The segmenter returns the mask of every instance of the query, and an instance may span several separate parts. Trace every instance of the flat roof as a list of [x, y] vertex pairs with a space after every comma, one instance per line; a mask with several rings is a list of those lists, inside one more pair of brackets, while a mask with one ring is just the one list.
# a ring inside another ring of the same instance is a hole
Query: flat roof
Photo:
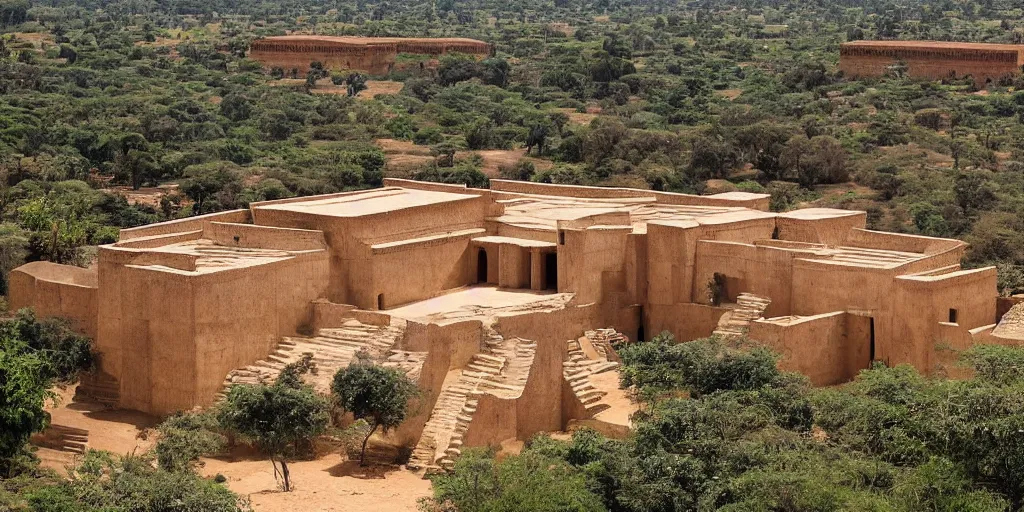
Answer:
[[472, 199], [480, 197], [479, 195], [391, 187], [387, 188], [369, 190], [360, 193], [311, 199], [306, 201], [298, 201], [283, 203], [260, 205], [255, 209], [297, 212], [323, 216], [340, 217], [358, 217], [378, 214], [424, 206]]
[[828, 208], [805, 208], [777, 214], [779, 217], [784, 218], [807, 220], [814, 220], [826, 218], [839, 218], [841, 217], [867, 215], [864, 211], [847, 210]]
[[912, 41], [894, 40], [861, 40], [844, 43], [841, 46], [855, 47], [896, 48], [933, 49], [941, 49], [945, 50], [952, 49], [978, 50], [989, 51], [1013, 51], [1020, 52], [1024, 51], [1024, 45], [1020, 45], [996, 43], [960, 42], [940, 41], [926, 41], [916, 40]]

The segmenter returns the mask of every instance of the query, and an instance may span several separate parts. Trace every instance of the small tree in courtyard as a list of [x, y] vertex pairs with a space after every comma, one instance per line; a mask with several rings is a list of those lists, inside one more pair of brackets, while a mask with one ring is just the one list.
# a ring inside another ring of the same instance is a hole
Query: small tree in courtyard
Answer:
[[311, 441], [325, 431], [329, 420], [327, 401], [310, 387], [294, 377], [295, 372], [288, 368], [281, 373], [286, 378], [279, 378], [273, 385], [237, 385], [231, 388], [224, 403], [216, 415], [222, 427], [237, 434], [251, 442], [270, 457], [277, 478], [278, 472], [277, 463], [280, 463], [284, 491], [291, 490], [287, 459], [295, 445]]
[[336, 372], [331, 388], [341, 409], [352, 413], [355, 419], [365, 419], [371, 426], [362, 443], [360, 458], [360, 464], [365, 465], [366, 446], [369, 439], [379, 427], [385, 432], [399, 426], [407, 417], [409, 400], [417, 394], [417, 385], [403, 373], [396, 369], [357, 362]]

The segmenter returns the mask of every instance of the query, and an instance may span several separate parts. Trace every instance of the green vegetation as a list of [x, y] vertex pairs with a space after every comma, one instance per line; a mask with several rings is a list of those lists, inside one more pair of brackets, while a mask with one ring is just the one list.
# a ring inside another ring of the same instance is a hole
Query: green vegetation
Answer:
[[333, 378], [332, 390], [341, 409], [352, 414], [356, 420], [366, 420], [370, 427], [362, 442], [360, 454], [360, 465], [366, 465], [366, 449], [369, 438], [380, 428], [385, 434], [390, 430], [398, 427], [405, 420], [409, 410], [409, 402], [417, 395], [418, 389], [415, 382], [411, 381], [404, 373], [397, 369], [361, 363], [358, 360], [346, 368], [339, 369]]
[[550, 510], [670, 511], [679, 510], [772, 510], [805, 511], [862, 510], [921, 511], [990, 511], [1019, 510], [1024, 498], [1024, 479], [1021, 474], [1024, 388], [1019, 362], [1023, 356], [1020, 348], [977, 347], [965, 357], [977, 370], [977, 377], [964, 381], [924, 378], [909, 367], [885, 368], [880, 366], [862, 372], [855, 382], [838, 388], [812, 389], [803, 377], [778, 371], [774, 354], [757, 347], [736, 348], [712, 339], [677, 345], [666, 335], [622, 349], [624, 384], [636, 385], [646, 405], [635, 419], [635, 432], [626, 440], [610, 440], [588, 429], [576, 432], [569, 443], [538, 436], [522, 454], [497, 461], [482, 452], [461, 459], [453, 474], [435, 477], [435, 498], [426, 504], [427, 509], [451, 502], [461, 511], [510, 510], [503, 500], [524, 490], [538, 498], [556, 494], [574, 504]]
[[90, 340], [74, 332], [65, 321], [54, 319], [37, 321], [31, 311], [24, 310], [11, 318], [0, 318], [0, 477], [16, 475], [33, 465], [31, 453], [27, 451], [26, 444], [31, 435], [46, 428], [49, 423], [49, 415], [44, 409], [47, 402], [57, 397], [50, 389], [54, 384], [75, 382], [79, 370], [89, 369], [91, 363]]
[[269, 456], [274, 468], [275, 479], [278, 478], [278, 462], [281, 467], [282, 489], [290, 492], [291, 485], [287, 459], [301, 446], [310, 444], [315, 438], [325, 432], [330, 421], [327, 401], [298, 377], [308, 371], [310, 362], [307, 357], [298, 363], [292, 363], [283, 370], [276, 381], [270, 385], [233, 385], [223, 403], [218, 406], [216, 414], [219, 427], [240, 436]]
[[[1024, 231], [1018, 209], [1024, 198], [1020, 172], [1024, 167], [1024, 78], [1002, 80], [976, 92], [973, 81], [962, 77], [933, 83], [910, 79], [899, 65], [884, 78], [852, 81], [836, 70], [839, 43], [857, 39], [924, 39], [1021, 43], [1020, 7], [1010, 0], [879, 0], [830, 2], [713, 0], [699, 3], [554, 0], [405, 2], [362, 1], [325, 4], [293, 0], [270, 7], [262, 4], [171, 0], [141, 9], [103, 0], [74, 3], [11, 1], [0, 9], [0, 285], [3, 294], [7, 270], [25, 261], [46, 260], [86, 265], [90, 246], [116, 240], [117, 228], [239, 207], [254, 201], [380, 186], [384, 174], [485, 187], [491, 175], [465, 151], [525, 149], [551, 166], [506, 170], [500, 176], [550, 183], [646, 186], [654, 189], [700, 193], [734, 189], [771, 193], [773, 210], [809, 205], [867, 209], [870, 228], [964, 239], [972, 243], [967, 265], [999, 265], [1002, 293], [1024, 290]], [[246, 56], [250, 40], [288, 32], [370, 36], [471, 37], [492, 43], [494, 54], [483, 61], [452, 53], [421, 67], [425, 57], [403, 54], [391, 75], [369, 77], [314, 62], [305, 77], [291, 69], [264, 70]], [[377, 139], [405, 139], [430, 147], [437, 161], [387, 170]], [[378, 78], [402, 81], [402, 92], [368, 97], [366, 89]], [[145, 191], [126, 201], [123, 190]], [[324, 90], [327, 81], [346, 94]]]
[[[838, 44], [855, 39], [921, 39], [1024, 43], [1021, 7], [1015, 0], [908, 0], [633, 2], [617, 0], [448, 0], [417, 2], [288, 0], [272, 3], [171, 0], [156, 2], [2, 0], [0, 4], [0, 295], [7, 294], [9, 270], [31, 260], [88, 265], [97, 245], [115, 241], [120, 228], [246, 206], [255, 201], [378, 187], [386, 175], [484, 187], [495, 177], [550, 183], [629, 186], [694, 193], [736, 190], [767, 193], [776, 212], [807, 205], [867, 210], [870, 228], [970, 241], [967, 266], [997, 265], [1002, 294], [1024, 290], [1024, 77], [989, 83], [982, 92], [964, 76], [933, 83], [908, 78], [899, 64], [883, 78], [853, 81], [837, 72]], [[437, 507], [452, 503], [460, 510], [512, 510], [521, 502], [537, 510], [1018, 510], [1024, 499], [1019, 350], [980, 347], [967, 356], [978, 377], [962, 382], [926, 379], [905, 368], [871, 369], [850, 386], [813, 391], [799, 377], [775, 371], [773, 355], [761, 349], [740, 351], [711, 342], [674, 346], [664, 340], [627, 349], [624, 378], [647, 402], [633, 438], [616, 442], [582, 431], [569, 444], [538, 438], [522, 455], [498, 461], [470, 452], [459, 461], [455, 474], [437, 479]], [[92, 364], [87, 342], [61, 324], [21, 315], [0, 325], [0, 504], [16, 510], [182, 510], [245, 509], [226, 489], [194, 475], [199, 455], [218, 451], [228, 431], [255, 442], [287, 476], [287, 459], [327, 426], [328, 401], [302, 384], [297, 366], [271, 385], [235, 388], [218, 414], [178, 416], [164, 423], [154, 461], [89, 455], [75, 471], [82, 477], [64, 481], [38, 471], [24, 447], [27, 437], [45, 427], [50, 385], [73, 381], [77, 371]], [[290, 32], [372, 36], [471, 37], [492, 43], [493, 55], [481, 61], [453, 54], [421, 68], [422, 58], [406, 54], [390, 76], [368, 76], [315, 64], [305, 76], [292, 69], [264, 69], [246, 55], [253, 38]], [[379, 429], [392, 427], [408, 395], [357, 397], [335, 390], [343, 406]], [[410, 141], [434, 158], [413, 168], [389, 167], [380, 139]], [[474, 150], [527, 150], [532, 158], [490, 173]], [[371, 96], [381, 78], [403, 82], [400, 93]]]

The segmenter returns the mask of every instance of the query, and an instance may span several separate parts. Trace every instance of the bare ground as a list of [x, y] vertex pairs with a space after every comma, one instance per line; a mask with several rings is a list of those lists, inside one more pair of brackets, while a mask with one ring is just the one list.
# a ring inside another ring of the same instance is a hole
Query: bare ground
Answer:
[[[367, 88], [355, 97], [361, 100], [370, 100], [379, 95], [389, 95], [398, 94], [404, 86], [402, 82], [383, 80], [371, 80], [366, 82]], [[343, 85], [339, 86], [334, 85], [329, 79], [323, 79], [317, 82], [317, 87], [311, 91], [314, 94], [347, 94], [347, 86]]]
[[[376, 144], [384, 151], [387, 161], [386, 170], [388, 175], [392, 177], [407, 177], [413, 172], [432, 162], [435, 158], [431, 155], [429, 146], [417, 145], [410, 141], [391, 139], [376, 139]], [[510, 150], [492, 150], [460, 151], [456, 153], [456, 160], [461, 160], [469, 158], [475, 153], [481, 157], [483, 161], [481, 171], [489, 177], [494, 178], [499, 176], [499, 167], [504, 166], [511, 166], [524, 159], [533, 162], [538, 171], [549, 169], [554, 165], [549, 161], [539, 158], [526, 156], [526, 148], [521, 148]]]
[[121, 195], [125, 197], [129, 204], [147, 206], [159, 209], [162, 198], [173, 193], [177, 192], [178, 184], [166, 184], [158, 187], [145, 187], [135, 190], [127, 186], [119, 186], [103, 188], [102, 191], [110, 194]]
[[249, 496], [256, 511], [324, 512], [358, 510], [362, 512], [413, 512], [417, 510], [417, 500], [431, 494], [430, 481], [397, 466], [382, 466], [360, 467], [357, 461], [349, 461], [342, 455], [334, 453], [309, 461], [296, 461], [289, 464], [290, 477], [293, 487], [291, 492], [280, 492], [270, 463], [266, 458], [246, 457], [235, 459], [204, 459], [203, 474], [207, 476], [224, 475], [230, 488], [237, 493]]
[[[296, 461], [289, 464], [294, 490], [287, 493], [279, 491], [271, 465], [266, 458], [240, 448], [229, 457], [203, 458], [200, 471], [204, 476], [225, 475], [228, 487], [241, 495], [248, 495], [256, 512], [318, 512], [352, 510], [367, 512], [412, 512], [417, 510], [417, 500], [432, 493], [430, 481], [397, 466], [374, 466], [363, 468], [336, 451], [309, 461]], [[52, 418], [51, 428], [45, 433], [35, 436], [32, 441], [44, 466], [63, 472], [80, 456], [62, 449], [61, 432], [71, 431], [88, 437], [88, 448], [108, 451], [115, 454], [144, 453], [156, 445], [152, 429], [159, 419], [139, 412], [107, 409], [99, 404], [73, 401], [74, 387], [56, 390], [61, 400], [47, 409]]]

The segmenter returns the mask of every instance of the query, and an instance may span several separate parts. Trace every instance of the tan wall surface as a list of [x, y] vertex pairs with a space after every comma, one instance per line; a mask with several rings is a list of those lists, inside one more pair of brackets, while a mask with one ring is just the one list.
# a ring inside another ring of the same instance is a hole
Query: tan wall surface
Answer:
[[111, 257], [100, 259], [99, 334], [96, 347], [101, 354], [101, 370], [120, 380], [122, 406], [156, 414], [166, 414], [210, 403], [230, 370], [253, 362], [269, 354], [280, 335], [295, 334], [298, 327], [311, 322], [311, 301], [325, 294], [327, 270], [326, 252], [310, 253], [274, 263], [196, 275], [118, 265], [116, 250], [110, 250]]
[[9, 310], [14, 311], [24, 308], [32, 308], [38, 318], [61, 317], [69, 319], [76, 330], [94, 339], [97, 334], [97, 285], [97, 276], [95, 271], [72, 266], [60, 265], [47, 262], [33, 262], [12, 270], [9, 275]]
[[212, 222], [247, 223], [251, 222], [251, 216], [249, 210], [239, 209], [203, 215], [182, 219], [153, 224], [134, 228], [120, 229], [120, 240], [125, 240], [142, 237], [190, 231], [203, 230], [207, 223]]
[[781, 370], [797, 372], [807, 376], [815, 386], [834, 385], [852, 380], [859, 371], [869, 366], [869, 339], [855, 335], [849, 335], [847, 331], [847, 318], [851, 316], [843, 311], [801, 318], [790, 323], [779, 323], [768, 320], [757, 320], [750, 324], [749, 338], [764, 344], [782, 355], [779, 366]]
[[645, 308], [646, 324], [645, 331], [648, 338], [652, 337], [666, 331], [672, 334], [677, 341], [689, 341], [709, 337], [717, 327], [719, 320], [729, 309], [699, 304], [681, 303], [672, 305], [651, 305]]
[[996, 273], [994, 267], [955, 272], [938, 276], [921, 277], [905, 276], [895, 279], [893, 310], [893, 347], [889, 354], [891, 364], [908, 363], [926, 372], [932, 372], [936, 362], [932, 360], [937, 335], [936, 330], [939, 323], [949, 321], [949, 309], [957, 309], [957, 324], [967, 330], [991, 324], [995, 315], [996, 295]]

